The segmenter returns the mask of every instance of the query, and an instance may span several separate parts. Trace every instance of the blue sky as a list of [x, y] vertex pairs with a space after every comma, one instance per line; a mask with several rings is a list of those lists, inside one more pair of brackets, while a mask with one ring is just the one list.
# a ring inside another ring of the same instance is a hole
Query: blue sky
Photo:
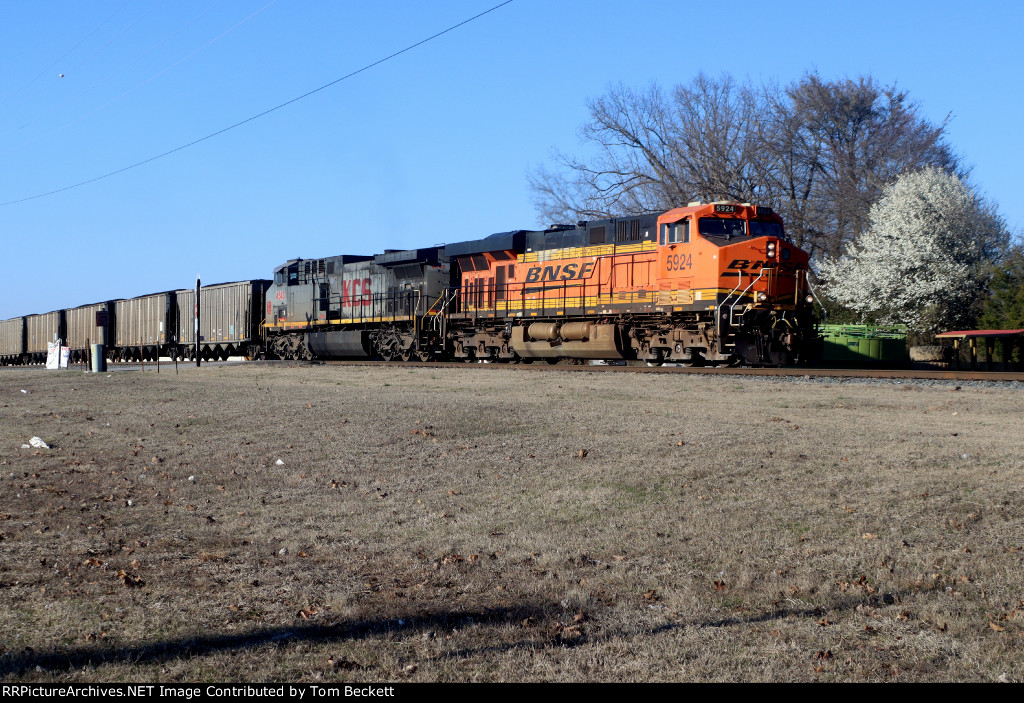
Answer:
[[[273, 267], [290, 258], [363, 253], [479, 238], [492, 232], [540, 225], [526, 181], [529, 171], [551, 162], [551, 151], [580, 152], [577, 131], [587, 118], [586, 102], [613, 84], [673, 86], [703, 72], [786, 84], [815, 69], [826, 79], [865, 76], [905, 89], [934, 123], [951, 116], [948, 140], [972, 167], [972, 184], [995, 202], [1013, 230], [1024, 231], [1020, 112], [1024, 111], [1024, 53], [1017, 29], [1024, 24], [1024, 4], [1002, 2], [733, 2], [726, 5], [654, 0], [515, 0], [510, 4], [421, 47], [239, 128], [135, 169], [54, 195], [0, 206], [0, 233], [5, 271], [0, 319], [193, 285], [198, 272], [206, 283], [270, 277]], [[0, 1], [0, 202], [8, 203], [85, 181], [179, 147], [319, 87], [496, 5], [501, 0], [378, 0], [374, 2], [275, 0], [105, 0], [33, 2]]]

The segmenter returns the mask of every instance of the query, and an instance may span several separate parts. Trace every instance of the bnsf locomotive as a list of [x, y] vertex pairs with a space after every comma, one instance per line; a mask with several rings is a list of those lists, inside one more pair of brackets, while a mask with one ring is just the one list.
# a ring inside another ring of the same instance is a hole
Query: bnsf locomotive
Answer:
[[819, 344], [813, 312], [813, 294], [807, 282], [808, 255], [786, 239], [781, 218], [769, 208], [745, 203], [717, 202], [674, 209], [661, 214], [556, 225], [544, 231], [512, 231], [466, 242], [366, 256], [340, 256], [311, 260], [292, 260], [279, 267], [267, 292], [264, 326], [266, 354], [282, 358], [375, 357], [390, 360], [450, 358], [468, 360], [519, 361], [574, 359], [638, 359], [653, 363], [776, 365], [807, 362], [816, 356]]

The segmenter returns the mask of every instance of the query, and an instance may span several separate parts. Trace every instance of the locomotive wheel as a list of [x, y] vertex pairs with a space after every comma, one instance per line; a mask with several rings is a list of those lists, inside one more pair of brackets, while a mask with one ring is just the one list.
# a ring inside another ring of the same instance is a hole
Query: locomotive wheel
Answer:
[[399, 355], [403, 362], [408, 362], [412, 360], [413, 356], [413, 350], [410, 348], [401, 351]]

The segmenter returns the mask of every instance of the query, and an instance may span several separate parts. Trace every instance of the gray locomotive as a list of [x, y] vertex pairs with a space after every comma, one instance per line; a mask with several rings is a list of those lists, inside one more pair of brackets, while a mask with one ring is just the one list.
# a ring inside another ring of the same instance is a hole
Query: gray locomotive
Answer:
[[284, 359], [310, 359], [314, 357], [379, 357], [385, 360], [427, 360], [444, 345], [443, 314], [450, 291], [458, 284], [442, 247], [390, 251], [374, 256], [347, 255], [305, 260], [291, 260], [275, 269], [273, 282], [267, 290], [264, 328], [267, 354]]

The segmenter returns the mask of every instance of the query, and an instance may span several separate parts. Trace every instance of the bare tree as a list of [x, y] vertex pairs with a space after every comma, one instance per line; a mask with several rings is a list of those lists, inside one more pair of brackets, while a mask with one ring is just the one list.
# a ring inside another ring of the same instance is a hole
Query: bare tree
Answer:
[[884, 187], [906, 169], [932, 166], [954, 171], [959, 162], [943, 140], [946, 122], [936, 126], [926, 121], [904, 91], [878, 86], [871, 77], [828, 82], [812, 72], [788, 87], [740, 85], [729, 75], [714, 79], [702, 73], [667, 96], [655, 85], [641, 93], [620, 85], [609, 89], [606, 95], [589, 103], [590, 119], [580, 132], [583, 142], [594, 148], [594, 156], [585, 160], [558, 154], [559, 171], [538, 170], [530, 179], [539, 213], [550, 221], [656, 212], [697, 200], [731, 199], [772, 205], [783, 214], [791, 237], [816, 258], [836, 255], [867, 228], [869, 208]]
[[555, 154], [563, 172], [539, 170], [530, 178], [539, 212], [549, 220], [604, 217], [662, 211], [696, 199], [747, 199], [753, 197], [760, 181], [756, 169], [758, 100], [755, 92], [737, 85], [729, 76], [714, 80], [701, 73], [689, 86], [677, 86], [669, 100], [656, 85], [641, 93], [621, 85], [609, 89], [608, 94], [589, 103], [590, 121], [580, 129], [581, 140], [595, 148], [595, 154], [588, 162], [559, 153]]
[[844, 245], [856, 239], [868, 227], [868, 212], [885, 187], [906, 170], [930, 166], [954, 172], [958, 161], [942, 139], [947, 122], [934, 126], [919, 115], [919, 109], [902, 90], [879, 87], [870, 76], [826, 83], [816, 74], [809, 74], [785, 90], [787, 100], [779, 104], [779, 108], [790, 114], [798, 127], [804, 152], [801, 167], [802, 175], [813, 178], [814, 185], [808, 197], [816, 200], [813, 209], [816, 216], [808, 222], [820, 241], [810, 242], [815, 252], [837, 256]]

